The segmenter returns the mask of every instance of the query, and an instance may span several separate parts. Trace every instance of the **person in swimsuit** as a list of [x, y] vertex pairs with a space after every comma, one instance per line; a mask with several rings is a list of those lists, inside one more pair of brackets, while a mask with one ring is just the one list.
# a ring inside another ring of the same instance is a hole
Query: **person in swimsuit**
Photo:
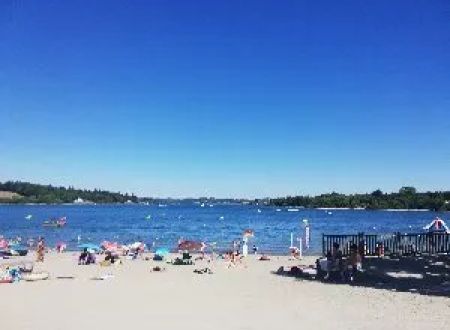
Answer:
[[43, 238], [41, 237], [40, 236], [37, 246], [37, 251], [36, 249], [37, 257], [37, 262], [44, 262], [45, 248], [45, 243]]

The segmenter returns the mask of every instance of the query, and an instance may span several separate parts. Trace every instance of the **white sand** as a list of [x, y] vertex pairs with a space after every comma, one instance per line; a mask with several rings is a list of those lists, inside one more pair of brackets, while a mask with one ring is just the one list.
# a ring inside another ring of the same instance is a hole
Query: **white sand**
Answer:
[[[45, 263], [36, 267], [51, 272], [52, 280], [0, 285], [0, 329], [31, 329], [35, 330], [74, 329], [275, 329], [448, 329], [450, 320], [450, 299], [366, 288], [303, 281], [270, 274], [281, 265], [293, 265], [283, 256], [264, 263], [248, 257], [246, 269], [243, 265], [229, 270], [221, 260], [209, 265], [215, 273], [201, 275], [193, 273], [193, 269], [208, 266], [203, 262], [198, 262], [196, 266], [174, 266], [143, 260], [125, 261], [124, 265], [105, 268], [98, 266], [76, 266], [76, 255], [68, 253], [62, 255], [48, 254]], [[90, 277], [113, 273], [115, 277], [104, 281], [93, 281]], [[166, 272], [150, 272], [154, 265], [166, 266]], [[75, 280], [60, 280], [56, 276], [75, 275]], [[312, 263], [312, 259], [303, 262]]]

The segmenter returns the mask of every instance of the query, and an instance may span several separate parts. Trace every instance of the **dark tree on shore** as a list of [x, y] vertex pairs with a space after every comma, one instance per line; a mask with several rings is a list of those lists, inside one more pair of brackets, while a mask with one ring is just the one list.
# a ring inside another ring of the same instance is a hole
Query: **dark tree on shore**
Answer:
[[1, 201], [1, 202], [14, 203], [71, 203], [78, 198], [96, 203], [123, 203], [128, 201], [137, 202], [138, 198], [134, 195], [123, 194], [119, 192], [116, 193], [97, 189], [91, 190], [74, 189], [71, 185], [69, 188], [61, 187], [55, 187], [51, 185], [43, 185], [17, 181], [9, 181], [4, 183], [0, 183], [0, 191], [14, 192], [21, 196], [13, 198]]
[[347, 208], [385, 209], [428, 209], [438, 211], [450, 211], [450, 191], [443, 191], [419, 193], [414, 187], [402, 187], [398, 193], [393, 193], [387, 194], [378, 189], [369, 194], [356, 194], [348, 195], [335, 193], [318, 195], [313, 197], [309, 196], [303, 196], [289, 197], [271, 199], [270, 204], [278, 206], [294, 206], [310, 208], [326, 207]]

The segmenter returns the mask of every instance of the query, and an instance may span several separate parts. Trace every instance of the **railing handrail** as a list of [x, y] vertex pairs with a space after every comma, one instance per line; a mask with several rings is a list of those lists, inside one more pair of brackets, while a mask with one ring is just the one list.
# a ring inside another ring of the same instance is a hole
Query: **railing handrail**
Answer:
[[357, 243], [365, 242], [364, 249], [367, 255], [380, 255], [380, 248], [379, 243], [381, 243], [383, 250], [393, 254], [424, 253], [450, 253], [450, 233], [444, 232], [403, 233], [399, 232], [388, 234], [366, 234], [361, 232], [356, 234], [322, 234], [322, 251], [325, 256], [327, 250], [331, 249], [333, 242], [341, 243], [344, 254], [349, 252], [348, 246], [350, 242]]

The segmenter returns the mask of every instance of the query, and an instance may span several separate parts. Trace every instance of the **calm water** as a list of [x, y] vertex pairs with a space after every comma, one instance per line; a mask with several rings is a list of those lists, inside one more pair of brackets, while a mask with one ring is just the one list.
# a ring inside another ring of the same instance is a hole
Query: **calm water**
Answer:
[[[216, 242], [219, 247], [224, 249], [229, 247], [232, 240], [240, 238], [244, 229], [251, 228], [255, 231], [254, 243], [263, 251], [279, 252], [285, 253], [290, 244], [290, 233], [294, 232], [296, 236], [300, 236], [302, 219], [308, 219], [311, 225], [311, 253], [321, 251], [321, 233], [354, 233], [362, 231], [368, 233], [420, 232], [422, 227], [438, 215], [445, 220], [449, 220], [450, 213], [420, 212], [401, 212], [336, 210], [330, 215], [326, 211], [305, 209], [298, 212], [289, 212], [285, 209], [278, 211], [273, 207], [258, 207], [250, 206], [218, 205], [203, 208], [198, 205], [170, 205], [166, 207], [135, 205], [97, 205], [93, 206], [55, 205], [0, 205], [0, 235], [10, 238], [20, 236], [24, 239], [35, 238], [41, 235], [45, 237], [49, 246], [54, 246], [57, 241], [65, 241], [72, 250], [78, 245], [77, 237], [81, 236], [81, 243], [88, 242], [99, 243], [104, 240], [118, 241], [122, 243], [128, 243], [140, 240], [146, 242], [148, 246], [161, 246], [174, 248], [179, 238]], [[61, 229], [41, 227], [44, 220], [65, 215], [68, 221], [67, 226]], [[24, 219], [29, 213], [33, 216], [31, 220]], [[151, 216], [150, 220], [145, 218]]]

